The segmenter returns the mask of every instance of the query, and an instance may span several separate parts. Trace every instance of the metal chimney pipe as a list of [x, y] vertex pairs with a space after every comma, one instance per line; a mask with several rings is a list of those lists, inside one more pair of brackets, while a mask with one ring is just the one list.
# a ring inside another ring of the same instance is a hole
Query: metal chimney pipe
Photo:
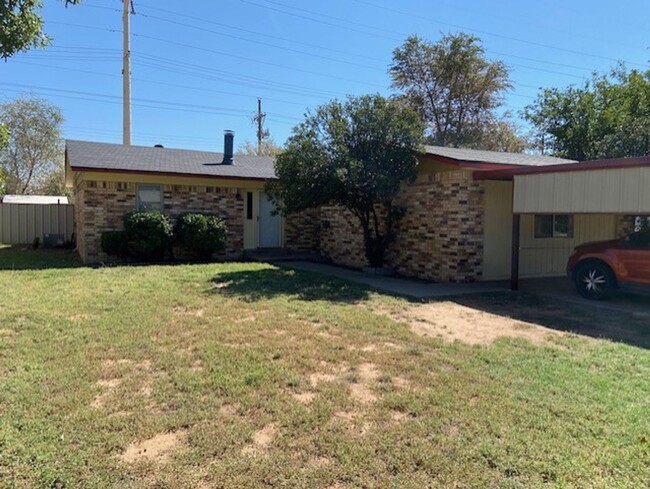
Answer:
[[233, 157], [234, 151], [234, 131], [230, 130], [226, 130], [224, 133], [224, 154], [222, 164], [227, 165], [232, 165], [234, 161]]

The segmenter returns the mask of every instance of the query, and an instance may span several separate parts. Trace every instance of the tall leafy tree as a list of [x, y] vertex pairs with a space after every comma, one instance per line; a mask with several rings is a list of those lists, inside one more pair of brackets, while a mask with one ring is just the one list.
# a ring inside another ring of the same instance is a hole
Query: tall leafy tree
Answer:
[[423, 141], [424, 126], [414, 111], [376, 94], [348, 99], [344, 102], [334, 101], [320, 107], [293, 130], [286, 147], [276, 160], [275, 168], [278, 180], [267, 185], [267, 191], [285, 214], [329, 204], [341, 205], [348, 210], [359, 220], [363, 233], [366, 257], [371, 266], [380, 267], [384, 265], [388, 248], [395, 237], [395, 226], [403, 212], [393, 203], [403, 182], [414, 179], [416, 175], [417, 155]]
[[[0, 152], [0, 167], [6, 176], [6, 192], [13, 194], [25, 194], [49, 191], [54, 188], [60, 189], [62, 184], [63, 166], [63, 145], [60, 128], [63, 120], [60, 109], [39, 98], [20, 98], [11, 102], [0, 105], [0, 125], [4, 125], [8, 132], [8, 142]], [[52, 178], [61, 180], [61, 185], [55, 188]]]
[[594, 75], [591, 80], [580, 86], [570, 86], [564, 89], [553, 88], [544, 90], [533, 104], [526, 108], [525, 117], [535, 127], [537, 144], [543, 151], [557, 156], [579, 160], [650, 155], [650, 71], [627, 70], [622, 64], [606, 75]]
[[[40, 12], [43, 6], [43, 0], [3, 0], [0, 4], [0, 57], [5, 60], [19, 52], [38, 47], [45, 47], [52, 41], [45, 33], [43, 29], [43, 19]], [[80, 0], [65, 0], [65, 5], [80, 3]]]
[[[393, 59], [389, 69], [393, 88], [399, 90], [399, 98], [419, 113], [427, 125], [427, 139], [429, 143], [444, 146], [519, 151], [525, 146], [525, 142], [516, 132], [507, 119], [499, 116], [496, 111], [503, 103], [503, 93], [511, 87], [508, 68], [502, 61], [489, 61], [479, 38], [464, 33], [444, 35], [439, 42], [431, 43], [413, 35], [393, 51]], [[502, 145], [495, 145], [494, 134]]]

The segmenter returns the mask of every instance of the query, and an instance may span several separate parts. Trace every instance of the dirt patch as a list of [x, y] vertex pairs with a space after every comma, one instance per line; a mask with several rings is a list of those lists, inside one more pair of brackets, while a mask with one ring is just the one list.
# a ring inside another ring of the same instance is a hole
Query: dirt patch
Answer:
[[168, 461], [170, 454], [179, 447], [183, 443], [186, 436], [186, 431], [175, 431], [177, 432], [159, 434], [150, 439], [129, 445], [124, 453], [119, 456], [120, 460], [125, 463], [132, 463], [144, 460], [162, 463]]
[[174, 307], [174, 312], [179, 315], [186, 316], [203, 317], [205, 312], [204, 309], [192, 309], [182, 306], [178, 306]]
[[122, 379], [118, 378], [113, 378], [111, 379], [99, 380], [96, 384], [104, 389], [104, 391], [100, 393], [95, 397], [91, 403], [91, 407], [99, 409], [105, 407], [110, 396], [113, 390], [119, 386], [122, 382]]
[[309, 376], [310, 384], [315, 388], [319, 383], [324, 382], [332, 382], [337, 380], [337, 376], [332, 374], [324, 373], [314, 373]]
[[274, 424], [270, 423], [265, 426], [253, 434], [252, 443], [246, 446], [242, 450], [242, 454], [249, 455], [257, 455], [261, 454], [268, 449], [269, 446], [277, 435], [277, 430]]
[[229, 404], [225, 404], [219, 407], [219, 414], [220, 414], [224, 416], [233, 416], [237, 415], [237, 409], [233, 406]]
[[0, 329], [0, 336], [13, 336], [17, 333], [13, 330], [9, 329]]
[[364, 404], [375, 401], [377, 397], [373, 392], [370, 385], [375, 382], [379, 377], [380, 373], [375, 365], [371, 363], [366, 363], [359, 366], [357, 370], [358, 378], [358, 382], [353, 383], [350, 387], [351, 397], [356, 400]]
[[255, 322], [256, 321], [256, 317], [254, 316], [250, 316], [246, 317], [235, 320], [236, 323]]
[[396, 423], [400, 423], [404, 421], [408, 418], [408, 414], [402, 412], [394, 411], [392, 412], [391, 413], [391, 420]]
[[309, 405], [315, 399], [316, 395], [315, 393], [306, 392], [304, 393], [292, 393], [292, 397], [297, 401], [302, 404]]
[[450, 302], [440, 302], [409, 307], [396, 311], [377, 311], [383, 314], [387, 314], [396, 320], [408, 323], [413, 332], [421, 336], [439, 337], [447, 341], [460, 341], [470, 344], [486, 345], [502, 337], [522, 338], [541, 345], [555, 345], [554, 341], [549, 341], [549, 336], [561, 336], [563, 333], [533, 323], [529, 323]]

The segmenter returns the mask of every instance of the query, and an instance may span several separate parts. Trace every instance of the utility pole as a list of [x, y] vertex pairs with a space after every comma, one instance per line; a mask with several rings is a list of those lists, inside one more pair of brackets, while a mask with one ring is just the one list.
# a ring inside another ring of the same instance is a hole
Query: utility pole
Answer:
[[253, 123], [257, 125], [257, 151], [258, 155], [261, 155], [262, 149], [262, 144], [264, 139], [269, 136], [269, 131], [264, 129], [263, 125], [266, 115], [267, 114], [262, 112], [262, 99], [258, 98], [257, 110], [257, 114], [253, 118]]
[[130, 44], [130, 15], [134, 13], [133, 5], [131, 0], [123, 0], [123, 72], [122, 70], [123, 78], [123, 145], [131, 145], [131, 59]]

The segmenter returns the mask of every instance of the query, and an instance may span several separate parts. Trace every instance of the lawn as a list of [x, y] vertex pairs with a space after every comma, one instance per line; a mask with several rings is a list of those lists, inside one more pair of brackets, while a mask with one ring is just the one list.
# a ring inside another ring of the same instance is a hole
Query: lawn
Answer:
[[[650, 476], [650, 363], [647, 316], [604, 313], [577, 305], [562, 305], [523, 295], [498, 294], [425, 304], [379, 294], [355, 285], [259, 264], [229, 264], [88, 268], [79, 266], [71, 252], [39, 252], [0, 248], [0, 487], [236, 488], [241, 487], [456, 487], [646, 487]], [[594, 331], [618, 331], [624, 331], [617, 341], [594, 338]]]

